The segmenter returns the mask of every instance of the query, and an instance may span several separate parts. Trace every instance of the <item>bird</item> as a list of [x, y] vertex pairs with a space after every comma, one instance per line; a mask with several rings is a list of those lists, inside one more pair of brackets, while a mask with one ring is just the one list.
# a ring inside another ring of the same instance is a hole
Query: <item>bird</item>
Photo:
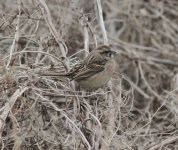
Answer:
[[66, 77], [70, 79], [72, 82], [72, 80], [76, 81], [79, 85], [81, 87], [85, 89], [92, 90], [98, 89], [99, 88], [106, 84], [111, 78], [115, 70], [116, 64], [114, 58], [114, 57], [116, 54], [116, 52], [111, 50], [111, 48], [107, 45], [102, 45], [100, 46], [99, 46], [90, 52], [83, 60], [78, 63], [72, 68], [67, 72], [62, 74], [63, 73], [43, 73], [40, 75], [45, 76], [53, 76]]

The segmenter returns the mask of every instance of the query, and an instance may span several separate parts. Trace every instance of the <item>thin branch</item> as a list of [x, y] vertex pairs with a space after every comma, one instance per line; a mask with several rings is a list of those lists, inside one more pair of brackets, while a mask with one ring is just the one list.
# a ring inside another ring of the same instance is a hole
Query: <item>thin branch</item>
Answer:
[[162, 141], [158, 144], [157, 144], [147, 150], [157, 150], [157, 149], [165, 147], [165, 145], [169, 144], [178, 140], [178, 136], [173, 136], [175, 137], [171, 137]]
[[25, 87], [21, 89], [20, 88], [16, 90], [16, 91], [11, 97], [8, 101], [9, 102], [6, 102], [5, 106], [0, 109], [1, 114], [0, 115], [0, 138], [2, 135], [2, 133], [5, 121], [8, 115], [15, 103], [18, 98], [19, 97], [26, 91], [28, 90], [28, 87]]
[[103, 36], [103, 40], [105, 45], [108, 45], [108, 40], [106, 31], [103, 18], [103, 14], [102, 10], [101, 1], [100, 0], [96, 0], [97, 8], [98, 12], [97, 13], [98, 17], [99, 21], [98, 19], [100, 25]]
[[41, 5], [40, 6], [42, 7], [40, 7], [43, 14], [43, 18], [44, 17], [47, 24], [51, 32], [51, 33], [54, 37], [60, 48], [61, 52], [61, 53], [64, 59], [64, 64], [65, 64], [67, 69], [69, 70], [69, 64], [68, 60], [66, 56], [66, 50], [65, 52], [66, 47], [63, 41], [61, 40], [60, 39], [58, 35], [58, 33], [54, 26], [52, 22], [52, 18], [51, 17], [50, 12], [46, 3], [44, 0], [39, 0]]
[[6, 70], [8, 68], [11, 62], [13, 52], [17, 49], [19, 37], [19, 30], [20, 22], [21, 8], [21, 0], [18, 0], [18, 11], [19, 11], [17, 16], [17, 20], [16, 29], [14, 37], [13, 42], [11, 46], [10, 52], [10, 56], [6, 66]]

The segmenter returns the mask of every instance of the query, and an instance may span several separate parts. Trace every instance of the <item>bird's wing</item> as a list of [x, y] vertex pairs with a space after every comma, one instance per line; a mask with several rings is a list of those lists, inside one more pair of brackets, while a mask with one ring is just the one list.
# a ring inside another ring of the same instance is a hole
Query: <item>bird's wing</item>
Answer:
[[98, 52], [94, 51], [92, 51], [86, 58], [69, 72], [68, 75], [69, 76], [71, 77], [71, 80], [77, 80], [75, 81], [79, 80], [78, 81], [92, 76], [99, 72], [104, 70], [104, 67], [106, 63], [108, 60], [104, 57], [101, 56]]
[[97, 64], [95, 65], [99, 64], [98, 65], [102, 64], [100, 65], [105, 65], [108, 60], [106, 57], [101, 56], [98, 52], [94, 51], [93, 51], [84, 59], [83, 63], [84, 61], [84, 64], [89, 65], [95, 64], [93, 65]]
[[94, 63], [87, 65], [82, 65], [84, 66], [77, 71], [75, 76], [73, 76], [72, 80], [74, 80], [78, 81], [92, 76], [98, 73], [99, 72], [100, 72], [104, 70], [104, 65], [100, 65], [96, 63]]

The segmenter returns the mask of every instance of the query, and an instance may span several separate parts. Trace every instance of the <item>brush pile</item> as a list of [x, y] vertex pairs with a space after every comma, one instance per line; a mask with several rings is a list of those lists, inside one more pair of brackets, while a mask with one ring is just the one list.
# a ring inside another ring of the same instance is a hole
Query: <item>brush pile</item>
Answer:
[[[100, 0], [83, 1], [81, 0], [36, 0], [1, 0], [0, 5], [0, 120], [0, 147], [7, 150], [14, 149], [14, 150], [23, 149], [79, 150], [89, 149], [92, 150], [158, 150], [156, 149], [169, 150], [178, 149], [178, 89], [178, 46], [178, 0], [101, 0], [102, 13], [98, 7]], [[55, 77], [43, 77], [38, 74], [42, 71], [65, 72], [87, 55], [87, 50], [91, 50], [95, 47], [104, 43], [103, 32], [103, 27], [105, 27], [109, 44], [114, 51], [117, 51], [118, 55], [116, 59], [117, 63], [117, 69], [109, 85], [94, 91], [82, 91], [77, 89], [74, 82], [70, 82], [68, 79]], [[104, 23], [100, 20], [102, 15]]]

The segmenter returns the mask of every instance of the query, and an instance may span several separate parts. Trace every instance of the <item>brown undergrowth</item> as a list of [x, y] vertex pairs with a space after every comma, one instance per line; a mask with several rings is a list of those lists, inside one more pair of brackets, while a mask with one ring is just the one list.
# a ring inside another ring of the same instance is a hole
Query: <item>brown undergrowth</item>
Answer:
[[[177, 129], [178, 125], [178, 92], [176, 89], [178, 86], [178, 61], [178, 0], [139, 0], [135, 1], [127, 0], [105, 0], [101, 1], [101, 8], [99, 8], [100, 1], [96, 0], [87, 1], [77, 0], [50, 0], [46, 1], [42, 0], [20, 0], [16, 1], [10, 0], [2, 0], [0, 3], [0, 45], [0, 125], [1, 149], [9, 150], [28, 149], [61, 149], [70, 150], [74, 149], [79, 150], [87, 149], [96, 150], [100, 149], [121, 150], [155, 150], [159, 149], [168, 150], [178, 149], [178, 133]], [[42, 71], [50, 71], [63, 72], [68, 70], [79, 61], [83, 59], [89, 50], [108, 41], [112, 49], [118, 52], [117, 60], [117, 69], [111, 81], [107, 86], [95, 91], [85, 91], [79, 90], [75, 84], [64, 78], [50, 77], [41, 77], [38, 73]], [[102, 14], [104, 22], [102, 22]]]

